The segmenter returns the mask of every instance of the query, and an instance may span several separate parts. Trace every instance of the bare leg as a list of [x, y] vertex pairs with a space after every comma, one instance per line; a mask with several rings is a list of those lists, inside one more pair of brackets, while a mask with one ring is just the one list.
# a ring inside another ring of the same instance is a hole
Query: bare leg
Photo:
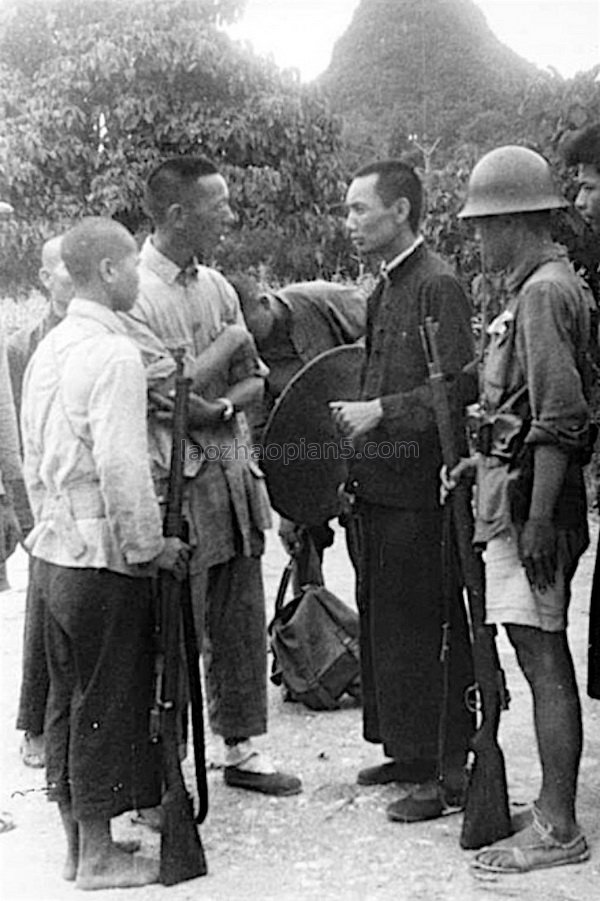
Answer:
[[73, 818], [70, 804], [64, 803], [59, 803], [58, 807], [66, 837], [67, 847], [67, 854], [63, 870], [63, 878], [68, 881], [72, 881], [76, 878], [79, 854], [79, 831], [77, 822]]
[[[67, 855], [63, 871], [63, 878], [67, 881], [74, 881], [76, 877], [77, 873], [79, 858], [79, 824], [73, 819], [70, 805], [60, 803], [59, 810], [66, 836], [67, 842]], [[128, 854], [132, 854], [140, 850], [140, 841], [134, 840], [125, 840], [123, 841], [114, 841], [113, 843], [116, 849]]]
[[582, 729], [580, 703], [572, 660], [565, 632], [549, 633], [531, 627], [508, 625], [507, 632], [516, 652], [519, 664], [531, 688], [534, 702], [534, 721], [542, 772], [542, 785], [530, 826], [476, 854], [474, 866], [497, 872], [521, 872], [542, 867], [581, 862], [589, 857], [589, 851], [575, 819], [575, 803], [578, 773], [582, 744]]
[[539, 810], [552, 825], [556, 838], [563, 842], [570, 841], [578, 832], [575, 815], [575, 802], [578, 772], [582, 746], [582, 728], [580, 702], [572, 660], [565, 632], [550, 633], [523, 626], [507, 626], [507, 632], [516, 651], [519, 664], [531, 688], [534, 702], [534, 720], [543, 777], [541, 790], [537, 803]]
[[79, 864], [77, 870], [76, 886], [81, 889], [124, 888], [148, 884], [158, 881], [158, 863], [141, 857], [133, 857], [114, 844], [111, 837], [109, 820], [87, 818], [80, 821], [79, 850]]

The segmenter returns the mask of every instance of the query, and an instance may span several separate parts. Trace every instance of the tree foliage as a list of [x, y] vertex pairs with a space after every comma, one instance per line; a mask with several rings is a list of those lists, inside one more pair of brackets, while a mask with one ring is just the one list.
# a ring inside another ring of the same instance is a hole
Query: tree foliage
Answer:
[[[339, 40], [323, 90], [344, 116], [335, 119], [323, 92], [301, 86], [293, 72], [284, 72], [229, 39], [218, 26], [236, 20], [245, 0], [14, 0], [0, 22], [0, 196], [16, 207], [16, 221], [0, 232], [4, 271], [0, 293], [26, 291], [36, 278], [41, 240], [60, 231], [82, 213], [113, 215], [138, 234], [149, 227], [139, 206], [144, 178], [155, 163], [171, 153], [204, 153], [218, 162], [230, 185], [239, 227], [219, 248], [219, 263], [227, 270], [257, 267], [279, 281], [356, 272], [356, 263], [336, 211], [352, 171], [370, 158], [405, 154], [423, 170], [429, 200], [423, 229], [431, 245], [454, 263], [468, 285], [478, 270], [478, 253], [472, 230], [457, 220], [470, 170], [481, 155], [498, 144], [526, 143], [548, 156], [570, 198], [575, 194], [573, 175], [562, 164], [560, 141], [569, 130], [600, 119], [600, 67], [568, 81], [551, 72], [539, 72], [497, 42], [471, 0], [363, 0], [347, 33]], [[583, 268], [592, 272], [599, 252], [576, 213], [557, 218], [557, 234]], [[368, 87], [373, 75], [380, 88]]]
[[[476, 129], [476, 122], [472, 123], [472, 140], [454, 148], [450, 154], [441, 154], [443, 162], [439, 168], [434, 165], [427, 181], [429, 189], [428, 219], [425, 226], [430, 238], [440, 251], [453, 260], [459, 270], [469, 281], [479, 268], [478, 253], [471, 226], [460, 223], [456, 217], [464, 199], [469, 174], [477, 160], [486, 152], [502, 144], [524, 144], [542, 154], [550, 163], [561, 189], [570, 200], [574, 199], [577, 189], [575, 174], [566, 167], [562, 154], [562, 144], [571, 132], [593, 122], [600, 122], [600, 64], [590, 71], [580, 73], [572, 79], [564, 79], [555, 73], [552, 77], [533, 80], [522, 94], [517, 112], [500, 130], [490, 133], [486, 121], [481, 131]], [[594, 289], [598, 290], [595, 273], [600, 259], [600, 250], [596, 238], [574, 209], [554, 216], [555, 238], [566, 246], [572, 259], [590, 280]]]
[[[331, 99], [334, 110], [341, 113], [358, 130], [360, 139], [365, 122], [370, 123], [375, 142], [397, 146], [412, 133], [428, 139], [442, 138], [442, 154], [470, 139], [466, 132], [480, 119], [498, 121], [515, 114], [520, 92], [539, 71], [500, 42], [490, 29], [481, 11], [472, 0], [362, 0], [348, 29], [335, 46], [330, 66], [319, 80]], [[354, 137], [348, 127], [348, 138]]]
[[229, 180], [240, 229], [227, 248], [227, 265], [267, 264], [280, 276], [306, 277], [332, 273], [343, 240], [330, 207], [339, 200], [341, 189], [338, 158], [340, 127], [317, 92], [301, 87], [296, 78], [231, 41], [216, 25], [233, 20], [243, 6], [243, 0], [97, 0], [50, 0], [46, 4], [19, 2], [5, 22], [0, 37], [0, 107], [4, 112], [0, 135], [0, 164], [6, 197], [16, 209], [17, 220], [4, 236], [7, 287], [27, 289], [37, 269], [40, 242], [84, 213], [112, 215], [136, 232], [146, 227], [140, 205], [143, 180], [152, 166], [169, 154], [204, 153], [216, 162]]
[[[572, 199], [576, 190], [572, 172], [567, 172], [560, 154], [560, 140], [567, 131], [600, 119], [600, 67], [566, 80], [553, 71], [542, 71], [516, 55], [496, 38], [474, 0], [362, 0], [346, 33], [337, 41], [329, 68], [319, 80], [331, 99], [333, 109], [343, 114], [344, 160], [350, 170], [372, 157], [403, 156], [423, 170], [428, 195], [427, 214], [422, 228], [434, 247], [453, 262], [468, 284], [479, 269], [478, 250], [471, 226], [456, 219], [465, 195], [468, 176], [476, 161], [487, 151], [502, 144], [527, 144], [545, 155], [553, 166], [567, 195]], [[576, 213], [556, 217], [557, 237], [565, 244], [578, 264], [591, 273], [600, 249], [592, 243], [591, 235]]]

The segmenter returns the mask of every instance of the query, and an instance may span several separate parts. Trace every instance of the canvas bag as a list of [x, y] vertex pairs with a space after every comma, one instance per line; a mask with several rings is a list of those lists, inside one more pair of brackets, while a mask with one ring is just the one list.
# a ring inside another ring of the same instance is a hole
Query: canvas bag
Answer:
[[358, 615], [323, 585], [311, 583], [302, 586], [301, 593], [286, 604], [284, 600], [295, 562], [291, 558], [283, 573], [276, 600], [274, 617], [268, 628], [273, 658], [271, 680], [274, 684], [284, 686], [287, 700], [301, 702], [313, 710], [332, 710], [339, 707], [339, 700], [345, 692], [360, 698], [359, 628]]

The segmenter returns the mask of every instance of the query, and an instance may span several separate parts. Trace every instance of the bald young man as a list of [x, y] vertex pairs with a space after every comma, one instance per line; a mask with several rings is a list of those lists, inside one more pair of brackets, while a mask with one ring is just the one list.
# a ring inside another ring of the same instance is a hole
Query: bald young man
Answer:
[[129, 887], [157, 881], [159, 864], [126, 853], [111, 841], [110, 819], [137, 806], [155, 806], [161, 798], [155, 747], [150, 744], [148, 726], [153, 664], [151, 577], [159, 566], [184, 576], [187, 548], [177, 539], [165, 539], [150, 471], [146, 424], [146, 379], [139, 352], [126, 336], [116, 312], [130, 310], [138, 292], [137, 247], [128, 231], [111, 220], [93, 218], [84, 220], [65, 235], [61, 252], [76, 291], [65, 320], [42, 341], [25, 374], [22, 420], [25, 479], [35, 523], [25, 545], [44, 571], [47, 605], [46, 645], [50, 680], [46, 726], [47, 783], [49, 800], [57, 801], [68, 845], [64, 876], [82, 889]]

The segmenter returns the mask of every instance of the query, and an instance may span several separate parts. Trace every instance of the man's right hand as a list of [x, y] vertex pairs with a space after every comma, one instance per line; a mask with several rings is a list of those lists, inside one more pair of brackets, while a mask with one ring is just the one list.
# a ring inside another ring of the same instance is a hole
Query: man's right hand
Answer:
[[170, 571], [178, 581], [183, 581], [187, 575], [188, 565], [187, 566], [191, 548], [187, 544], [177, 537], [169, 537], [164, 539], [164, 546], [162, 552], [155, 558], [154, 562], [160, 569], [164, 569]]
[[445, 463], [440, 470], [440, 503], [443, 505], [452, 491], [458, 484], [461, 480], [474, 477], [478, 461], [477, 455], [467, 458], [461, 458], [457, 464], [449, 472]]

